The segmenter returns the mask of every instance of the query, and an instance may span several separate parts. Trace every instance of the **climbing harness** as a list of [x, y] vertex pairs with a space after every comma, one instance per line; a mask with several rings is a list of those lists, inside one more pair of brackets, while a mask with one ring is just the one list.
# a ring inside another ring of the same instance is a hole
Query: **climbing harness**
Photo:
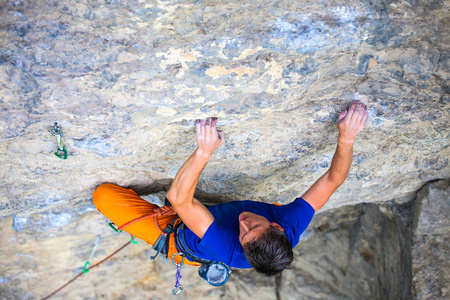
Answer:
[[90, 270], [87, 269], [88, 265], [91, 265], [90, 261], [91, 261], [95, 252], [97, 247], [98, 247], [99, 240], [101, 239], [100, 236], [97, 236], [94, 247], [89, 258], [85, 263], [83, 270], [83, 273], [87, 274]]
[[[156, 254], [150, 257], [151, 260], [155, 260], [157, 256], [161, 253], [168, 259], [169, 236], [174, 230], [174, 225], [178, 218], [175, 218], [163, 231], [160, 227], [157, 220], [157, 216], [166, 215], [174, 215], [176, 214], [175, 210], [170, 206], [166, 205], [160, 208], [155, 208], [153, 214], [149, 214], [128, 222], [123, 225], [118, 226], [111, 222], [109, 222], [109, 226], [116, 232], [120, 232], [126, 227], [130, 225], [148, 218], [153, 217], [154, 219], [154, 223], [161, 234], [158, 238], [153, 247], [154, 250], [156, 250]], [[182, 292], [184, 288], [182, 286], [180, 282], [181, 278], [181, 268], [184, 263], [185, 259], [185, 254], [181, 252], [172, 255], [172, 262], [177, 268], [175, 278], [176, 280], [175, 285], [172, 291], [172, 295], [176, 295]], [[175, 256], [181, 256], [182, 258], [180, 263], [175, 262]]]
[[54, 123], [54, 128], [48, 130], [54, 136], [56, 136], [58, 147], [56, 151], [55, 153], [54, 151], [55, 156], [56, 156], [61, 159], [67, 159], [67, 150], [63, 147], [61, 139], [63, 137], [63, 133], [61, 129], [57, 126], [57, 122]]
[[[109, 226], [115, 230], [113, 231], [120, 232], [124, 228], [130, 225], [153, 216], [154, 218], [154, 223], [160, 232], [161, 233], [154, 245], [153, 248], [157, 253], [149, 258], [154, 261], [161, 252], [168, 259], [169, 239], [170, 233], [174, 233], [175, 246], [181, 251], [173, 255], [172, 256], [172, 262], [177, 266], [176, 281], [175, 287], [173, 291], [173, 295], [180, 293], [183, 289], [179, 282], [181, 278], [181, 266], [184, 262], [186, 256], [192, 261], [199, 262], [201, 265], [198, 270], [199, 276], [213, 286], [221, 286], [227, 282], [231, 270], [225, 263], [203, 259], [195, 255], [194, 251], [191, 250], [185, 241], [185, 230], [186, 226], [181, 221], [175, 228], [175, 224], [178, 218], [175, 218], [163, 231], [159, 226], [157, 220], [157, 215], [176, 214], [175, 210], [171, 206], [166, 198], [164, 207], [155, 209], [153, 214], [146, 215], [131, 221], [121, 226], [116, 226], [110, 221]], [[174, 258], [177, 256], [182, 256], [182, 260], [181, 264], [176, 264]]]
[[184, 223], [180, 223], [175, 230], [174, 238], [176, 246], [192, 261], [195, 261], [201, 263], [201, 265], [198, 270], [199, 276], [213, 286], [220, 286], [224, 285], [227, 281], [231, 272], [231, 270], [227, 265], [222, 262], [215, 261], [202, 259], [195, 255], [193, 251], [189, 247], [185, 241], [185, 234], [184, 232], [186, 227]]
[[162, 232], [153, 246], [153, 248], [156, 252], [156, 254], [155, 255], [150, 257], [150, 260], [155, 260], [156, 258], [160, 253], [167, 256], [168, 254], [169, 243], [169, 239], [167, 238], [174, 230], [174, 225], [178, 218], [175, 218], [171, 223], [167, 225], [167, 226]]
[[[176, 280], [175, 286], [172, 291], [172, 295], [176, 295], [183, 291], [184, 288], [182, 286], [180, 282], [181, 278], [182, 278], [181, 273], [181, 268], [185, 260], [185, 254], [180, 252], [172, 255], [172, 263], [177, 267], [177, 271], [175, 276]], [[182, 258], [181, 263], [176, 263], [175, 261], [175, 257], [177, 256], [181, 256]]]

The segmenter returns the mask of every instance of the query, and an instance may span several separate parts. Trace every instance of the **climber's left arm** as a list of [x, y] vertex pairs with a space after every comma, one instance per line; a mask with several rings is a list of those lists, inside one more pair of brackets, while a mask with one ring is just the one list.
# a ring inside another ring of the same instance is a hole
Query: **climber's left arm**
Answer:
[[362, 130], [367, 119], [368, 113], [363, 103], [359, 101], [353, 101], [348, 111], [346, 110], [340, 114], [337, 121], [338, 125], [339, 133], [337, 148], [333, 157], [331, 165], [328, 171], [317, 181], [310, 188], [302, 197], [307, 202], [317, 211], [327, 202], [330, 197], [345, 180], [349, 172], [351, 166], [353, 153], [353, 146], [354, 140], [359, 132]]
[[199, 201], [193, 197], [200, 176], [204, 168], [212, 156], [215, 150], [225, 142], [223, 132], [216, 129], [216, 118], [207, 118], [209, 119], [199, 120], [196, 123], [197, 148], [177, 173], [167, 194], [167, 198], [185, 225], [201, 239], [214, 220], [213, 216], [205, 206]]

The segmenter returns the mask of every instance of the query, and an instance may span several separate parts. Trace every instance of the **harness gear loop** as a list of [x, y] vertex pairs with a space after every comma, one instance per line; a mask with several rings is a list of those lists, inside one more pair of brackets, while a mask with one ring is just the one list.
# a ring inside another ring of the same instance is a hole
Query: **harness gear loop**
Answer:
[[54, 151], [55, 156], [56, 156], [61, 159], [67, 159], [67, 150], [63, 147], [61, 139], [63, 135], [63, 133], [61, 129], [57, 127], [57, 122], [54, 123], [54, 128], [48, 130], [54, 136], [56, 136], [58, 147], [58, 148], [55, 153]]
[[[179, 218], [175, 218], [171, 223], [167, 225], [162, 234], [161, 233], [157, 240], [153, 246], [153, 250], [156, 250], [156, 254], [154, 256], [150, 256], [150, 260], [155, 260], [157, 256], [161, 253], [167, 256], [168, 252], [169, 244], [169, 240], [168, 235], [173, 232], [174, 232], [174, 228], [175, 224], [178, 219]], [[156, 222], [155, 220], [155, 224], [157, 224]]]

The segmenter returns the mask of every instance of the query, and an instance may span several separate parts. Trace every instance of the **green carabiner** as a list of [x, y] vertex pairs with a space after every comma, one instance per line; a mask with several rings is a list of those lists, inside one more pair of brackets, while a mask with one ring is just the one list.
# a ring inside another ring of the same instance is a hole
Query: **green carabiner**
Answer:
[[86, 268], [88, 267], [86, 266], [91, 265], [87, 260], [86, 262], [83, 269], [83, 273], [87, 274], [87, 273], [91, 270]]
[[67, 151], [64, 147], [62, 150], [58, 149], [54, 153], [58, 158], [63, 159], [67, 159]]
[[130, 239], [130, 242], [134, 244], [138, 244], [138, 241], [134, 241], [134, 237], [135, 238], [133, 235]]
[[61, 159], [67, 159], [67, 150], [63, 147], [61, 139], [63, 135], [63, 133], [61, 129], [57, 127], [57, 122], [54, 123], [54, 128], [50, 129], [49, 132], [54, 136], [56, 136], [57, 140], [58, 147], [55, 153], [54, 152], [55, 156], [56, 156]]
[[120, 231], [114, 226], [115, 224], [111, 222], [110, 222], [109, 221], [109, 226], [116, 232], [118, 233], [123, 231], [121, 229]]

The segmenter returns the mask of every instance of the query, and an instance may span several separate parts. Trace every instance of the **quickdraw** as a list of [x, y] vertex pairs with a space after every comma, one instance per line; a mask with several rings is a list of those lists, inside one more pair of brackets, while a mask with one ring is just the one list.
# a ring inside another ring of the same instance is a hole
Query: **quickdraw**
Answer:
[[54, 151], [55, 156], [56, 156], [61, 159], [67, 159], [67, 150], [63, 147], [61, 139], [63, 135], [63, 133], [61, 129], [57, 126], [57, 122], [54, 123], [54, 128], [48, 130], [54, 136], [56, 136], [58, 147], [58, 148], [55, 153]]
[[[176, 295], [183, 291], [184, 288], [183, 287], [180, 282], [181, 278], [182, 278], [181, 273], [181, 268], [184, 263], [185, 259], [185, 254], [180, 252], [181, 253], [176, 253], [172, 255], [172, 263], [177, 266], [177, 271], [175, 276], [176, 280], [175, 286], [172, 291], [172, 295]], [[182, 258], [181, 263], [176, 263], [175, 261], [175, 257], [177, 256], [181, 256]]]
[[87, 274], [90, 270], [89, 268], [88, 270], [88, 266], [92, 265], [91, 264], [90, 262], [92, 259], [97, 247], [98, 247], [99, 240], [101, 239], [100, 236], [97, 236], [94, 247], [89, 258], [85, 263], [84, 267], [83, 268], [83, 273]]

